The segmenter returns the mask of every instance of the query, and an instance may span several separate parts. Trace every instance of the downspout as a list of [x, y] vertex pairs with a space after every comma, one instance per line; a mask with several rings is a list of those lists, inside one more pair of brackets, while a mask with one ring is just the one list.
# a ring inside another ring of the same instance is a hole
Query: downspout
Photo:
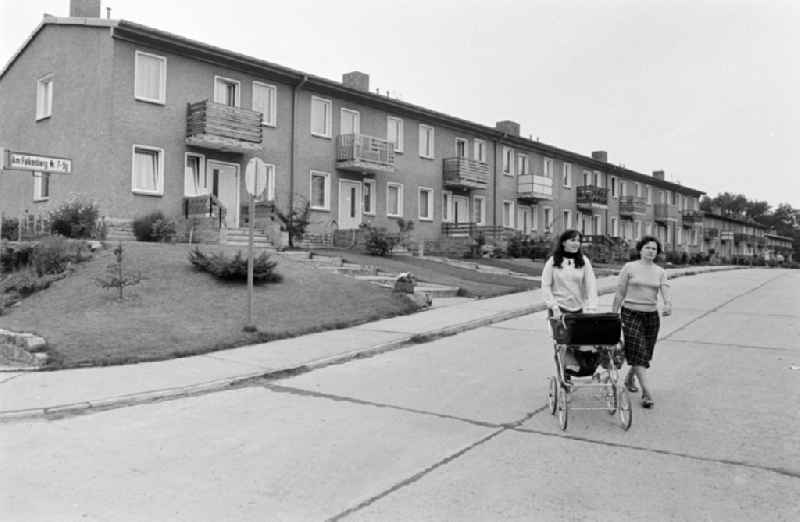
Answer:
[[[289, 186], [289, 203], [288, 212], [291, 219], [294, 202], [294, 191], [296, 155], [296, 136], [297, 130], [296, 117], [298, 98], [298, 92], [307, 81], [308, 75], [303, 75], [299, 83], [293, 87], [292, 111], [291, 120], [290, 149], [290, 164], [289, 169], [290, 173]], [[292, 247], [295, 239], [291, 238]]]

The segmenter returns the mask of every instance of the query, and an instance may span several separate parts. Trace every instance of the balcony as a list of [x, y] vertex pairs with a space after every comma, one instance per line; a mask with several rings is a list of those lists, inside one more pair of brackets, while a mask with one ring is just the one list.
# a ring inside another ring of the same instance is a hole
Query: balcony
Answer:
[[647, 204], [644, 198], [633, 196], [622, 196], [619, 200], [619, 213], [620, 217], [632, 218], [638, 214], [646, 214]]
[[684, 226], [689, 227], [703, 222], [704, 212], [699, 210], [685, 210], [681, 212], [682, 216], [682, 222]]
[[518, 175], [518, 180], [517, 199], [524, 200], [534, 203], [540, 201], [553, 199], [552, 178], [539, 175], [527, 174]]
[[488, 165], [475, 160], [471, 160], [466, 158], [457, 157], [453, 158], [447, 158], [443, 160], [443, 177], [445, 186], [467, 189], [485, 188], [488, 184], [489, 174], [489, 169]]
[[578, 209], [581, 210], [591, 211], [597, 209], [603, 209], [607, 208], [608, 196], [608, 189], [599, 187], [592, 185], [576, 186], [576, 200]]
[[239, 107], [233, 107], [205, 100], [200, 102], [187, 104], [187, 127], [185, 143], [192, 146], [220, 151], [240, 153], [254, 153], [262, 150], [262, 140], [261, 113]]
[[704, 238], [709, 241], [717, 238], [720, 236], [720, 232], [718, 228], [711, 227], [709, 228], [705, 228], [704, 231]]
[[336, 168], [343, 170], [357, 172], [367, 175], [372, 175], [382, 172], [390, 173], [395, 172], [395, 159], [394, 144], [384, 139], [360, 134], [343, 134], [336, 137]]
[[676, 206], [668, 203], [658, 203], [653, 205], [654, 211], [654, 221], [665, 224], [671, 221], [677, 221], [678, 217], [678, 211]]
[[723, 241], [733, 241], [734, 237], [734, 233], [731, 231], [721, 231], [720, 234], [720, 240]]

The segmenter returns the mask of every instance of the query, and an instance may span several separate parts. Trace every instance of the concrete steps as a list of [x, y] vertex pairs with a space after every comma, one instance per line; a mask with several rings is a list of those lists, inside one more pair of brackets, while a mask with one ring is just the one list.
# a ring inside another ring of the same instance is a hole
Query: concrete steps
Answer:
[[[249, 229], [243, 228], [238, 229], [228, 229], [225, 231], [224, 238], [220, 243], [227, 246], [234, 246], [244, 248], [248, 247], [249, 241]], [[254, 248], [261, 249], [268, 249], [275, 250], [274, 247], [268, 237], [262, 232], [254, 231], [254, 240], [253, 242]]]

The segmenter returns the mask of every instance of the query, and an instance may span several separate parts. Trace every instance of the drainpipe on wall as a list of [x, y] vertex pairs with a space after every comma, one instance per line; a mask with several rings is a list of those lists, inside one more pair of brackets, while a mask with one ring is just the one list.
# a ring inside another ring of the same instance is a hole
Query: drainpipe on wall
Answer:
[[292, 112], [291, 118], [290, 153], [290, 165], [289, 169], [290, 173], [289, 188], [289, 204], [288, 211], [290, 216], [293, 208], [294, 194], [295, 167], [296, 147], [295, 147], [297, 127], [296, 122], [296, 117], [298, 92], [307, 81], [309, 76], [303, 75], [299, 83], [293, 87]]

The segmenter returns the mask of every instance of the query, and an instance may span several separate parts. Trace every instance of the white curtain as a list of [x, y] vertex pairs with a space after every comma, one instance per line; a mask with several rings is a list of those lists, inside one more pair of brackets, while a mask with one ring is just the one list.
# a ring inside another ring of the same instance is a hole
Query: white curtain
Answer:
[[158, 153], [154, 151], [137, 149], [135, 153], [134, 175], [135, 185], [135, 189], [150, 191], [157, 191], [159, 186], [158, 178], [159, 174], [158, 169]]

